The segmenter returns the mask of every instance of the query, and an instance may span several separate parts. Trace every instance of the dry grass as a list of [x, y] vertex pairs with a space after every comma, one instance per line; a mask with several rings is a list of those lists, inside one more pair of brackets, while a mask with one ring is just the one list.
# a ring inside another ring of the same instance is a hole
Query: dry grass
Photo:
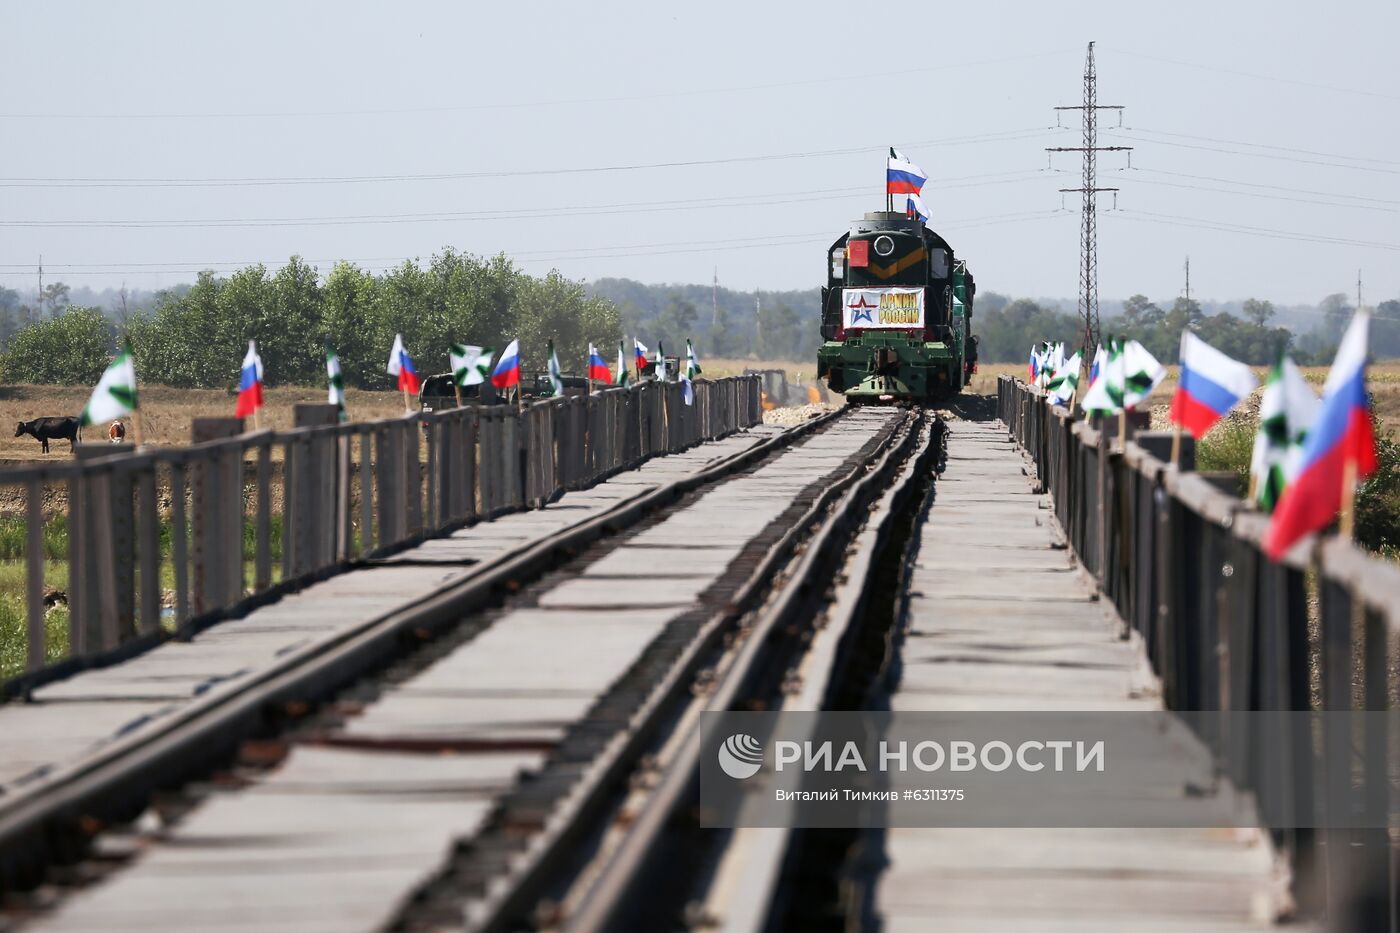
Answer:
[[[13, 424], [45, 416], [75, 415], [84, 408], [92, 388], [20, 385], [0, 388], [0, 465], [43, 460], [65, 460], [71, 457], [67, 441], [51, 442], [49, 455], [42, 454], [40, 444], [30, 436], [13, 437]], [[211, 416], [232, 416], [236, 397], [232, 391], [178, 389], [165, 386], [144, 385], [140, 388], [142, 422], [145, 442], [160, 446], [181, 446], [189, 443], [192, 418]], [[298, 402], [325, 402], [325, 389], [306, 387], [285, 387], [266, 390], [266, 407], [262, 414], [262, 426], [285, 430], [292, 427], [292, 405]], [[371, 392], [351, 389], [347, 391], [347, 408], [352, 418], [361, 421], [377, 420], [403, 413], [403, 396], [394, 392]], [[87, 441], [104, 441], [105, 429], [84, 436]]]
[[763, 360], [732, 358], [715, 358], [701, 360], [704, 376], [712, 378], [742, 375], [746, 369], [780, 369], [785, 372], [790, 382], [810, 383], [815, 379], [816, 367], [815, 358], [800, 361], [786, 360]]

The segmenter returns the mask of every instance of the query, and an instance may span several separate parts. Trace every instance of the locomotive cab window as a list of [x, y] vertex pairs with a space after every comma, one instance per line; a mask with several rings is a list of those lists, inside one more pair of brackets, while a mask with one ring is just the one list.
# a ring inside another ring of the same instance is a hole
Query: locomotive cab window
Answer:
[[947, 278], [949, 274], [949, 256], [946, 250], [934, 248], [929, 251], [929, 277], [938, 279]]

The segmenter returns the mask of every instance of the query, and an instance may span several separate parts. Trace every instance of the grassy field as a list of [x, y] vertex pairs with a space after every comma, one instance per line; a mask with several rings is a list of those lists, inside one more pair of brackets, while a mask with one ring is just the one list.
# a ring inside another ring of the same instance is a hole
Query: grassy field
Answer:
[[[21, 672], [25, 664], [26, 628], [26, 565], [24, 559], [26, 528], [23, 518], [0, 516], [0, 681]], [[58, 514], [47, 520], [44, 529], [44, 588], [64, 592], [69, 587], [68, 534], [66, 515]], [[162, 606], [169, 610], [175, 603], [175, 568], [172, 558], [172, 524], [166, 514], [160, 522], [160, 585]], [[60, 603], [46, 610], [45, 617], [47, 657], [52, 661], [65, 656], [69, 639], [69, 618], [66, 604]], [[244, 583], [250, 592], [254, 584], [256, 548], [254, 525], [248, 521], [243, 527]], [[281, 578], [283, 516], [272, 515], [270, 525], [270, 549], [273, 584]]]

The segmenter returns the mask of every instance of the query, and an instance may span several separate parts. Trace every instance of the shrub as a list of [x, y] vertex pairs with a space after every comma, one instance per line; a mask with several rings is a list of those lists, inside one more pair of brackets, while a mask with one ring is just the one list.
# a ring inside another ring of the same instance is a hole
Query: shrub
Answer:
[[[1355, 506], [1355, 540], [1360, 546], [1393, 559], [1400, 555], [1400, 444], [1393, 431], [1383, 429], [1379, 420], [1373, 414], [1373, 428], [1377, 437], [1378, 461], [1376, 472], [1359, 486]], [[1196, 463], [1198, 469], [1234, 472], [1239, 478], [1241, 493], [1248, 488], [1250, 460], [1256, 427], [1247, 420], [1230, 418], [1224, 421], [1206, 435], [1197, 446]]]
[[1383, 431], [1378, 420], [1373, 422], [1377, 438], [1378, 458], [1377, 470], [1359, 487], [1356, 503], [1355, 532], [1357, 542], [1367, 548], [1394, 557], [1400, 556], [1400, 444], [1393, 431]]
[[110, 324], [98, 308], [72, 307], [55, 317], [28, 325], [15, 334], [3, 359], [4, 379], [9, 382], [74, 385], [95, 384], [108, 364], [114, 348], [114, 337]]
[[1204, 471], [1226, 471], [1235, 473], [1238, 479], [1238, 492], [1242, 497], [1248, 489], [1250, 465], [1256, 429], [1255, 425], [1243, 419], [1228, 418], [1219, 423], [1198, 442], [1196, 449], [1196, 469]]

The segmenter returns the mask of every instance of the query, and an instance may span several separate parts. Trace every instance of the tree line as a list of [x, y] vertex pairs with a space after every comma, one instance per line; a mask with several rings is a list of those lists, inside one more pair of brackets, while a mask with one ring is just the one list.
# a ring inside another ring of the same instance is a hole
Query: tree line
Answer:
[[[258, 264], [226, 275], [202, 272], [194, 283], [155, 293], [77, 290], [77, 298], [102, 301], [102, 307], [70, 303], [71, 290], [63, 282], [50, 282], [33, 308], [10, 289], [0, 288], [0, 374], [8, 382], [79, 384], [95, 381], [119, 340], [131, 343], [145, 380], [185, 387], [221, 387], [234, 380], [248, 339], [258, 340], [270, 384], [317, 384], [324, 380], [323, 343], [336, 346], [348, 386], [377, 389], [387, 384], [383, 365], [394, 334], [401, 332], [422, 373], [445, 371], [447, 343], [461, 340], [497, 347], [519, 336], [527, 368], [543, 367], [546, 340], [553, 336], [566, 370], [582, 369], [587, 342], [596, 343], [610, 362], [620, 337], [637, 335], [653, 349], [658, 341], [675, 353], [689, 336], [706, 357], [813, 360], [820, 341], [820, 289], [744, 292], [710, 285], [653, 285], [612, 277], [584, 285], [553, 273], [538, 278], [521, 272], [503, 254], [488, 259], [447, 249], [424, 262], [408, 261], [380, 276], [343, 262], [324, 275], [295, 256], [275, 273]], [[1104, 317], [1104, 331], [1138, 340], [1163, 362], [1175, 360], [1182, 330], [1189, 326], [1220, 351], [1253, 365], [1268, 365], [1286, 348], [1303, 364], [1329, 362], [1354, 307], [1338, 292], [1310, 309], [1287, 309], [1287, 314], [1316, 321], [1306, 332], [1282, 327], [1270, 301], [1250, 298], [1235, 312], [1206, 313], [1198, 301], [1180, 298], [1163, 307], [1138, 294], [1121, 303], [1121, 312]], [[977, 295], [972, 322], [984, 362], [1023, 362], [1032, 343], [1044, 340], [1078, 343], [1078, 315], [1054, 303], [986, 292]], [[1377, 304], [1370, 337], [1377, 358], [1400, 357], [1400, 299]]]
[[421, 374], [447, 371], [447, 348], [455, 341], [501, 347], [518, 337], [525, 369], [544, 369], [547, 341], [553, 339], [566, 371], [583, 371], [590, 341], [611, 360], [622, 334], [620, 316], [612, 302], [586, 294], [582, 285], [553, 272], [540, 278], [521, 272], [503, 254], [488, 259], [447, 249], [425, 262], [409, 261], [379, 276], [349, 263], [338, 263], [325, 276], [296, 256], [274, 273], [257, 264], [224, 276], [205, 271], [189, 288], [161, 293], [149, 313], [132, 314], [123, 323], [93, 307], [70, 306], [19, 329], [11, 337], [0, 366], [7, 382], [80, 384], [96, 382], [118, 342], [131, 345], [142, 380], [182, 387], [223, 387], [235, 384], [248, 339], [257, 340], [269, 384], [315, 385], [326, 381], [324, 347], [328, 341], [337, 351], [346, 385], [377, 390], [390, 385], [384, 368], [394, 335], [400, 332]]
[[589, 294], [608, 300], [618, 307], [624, 333], [662, 341], [666, 347], [679, 347], [687, 337], [695, 338], [711, 357], [814, 361], [820, 341], [820, 288], [786, 291], [738, 291], [713, 285], [652, 285], [625, 278], [602, 278], [588, 285]]
[[[1301, 334], [1273, 323], [1277, 314], [1271, 301], [1252, 298], [1244, 301], [1238, 316], [1227, 311], [1208, 316], [1196, 300], [1178, 297], [1165, 309], [1139, 293], [1123, 301], [1121, 313], [1103, 318], [1103, 332], [1139, 341], [1160, 361], [1175, 362], [1183, 330], [1188, 327], [1225, 354], [1251, 365], [1270, 365], [1287, 349], [1301, 365], [1320, 365], [1329, 363], [1355, 308], [1342, 293], [1327, 296], [1318, 304], [1315, 325]], [[1067, 346], [1077, 346], [1082, 334], [1078, 316], [1028, 299], [1011, 299], [993, 292], [978, 296], [974, 311], [974, 331], [979, 337], [979, 358], [987, 362], [1024, 362], [1032, 344], [1039, 340], [1064, 341]], [[1371, 334], [1372, 354], [1378, 358], [1400, 357], [1400, 300], [1386, 300], [1375, 306]]]

